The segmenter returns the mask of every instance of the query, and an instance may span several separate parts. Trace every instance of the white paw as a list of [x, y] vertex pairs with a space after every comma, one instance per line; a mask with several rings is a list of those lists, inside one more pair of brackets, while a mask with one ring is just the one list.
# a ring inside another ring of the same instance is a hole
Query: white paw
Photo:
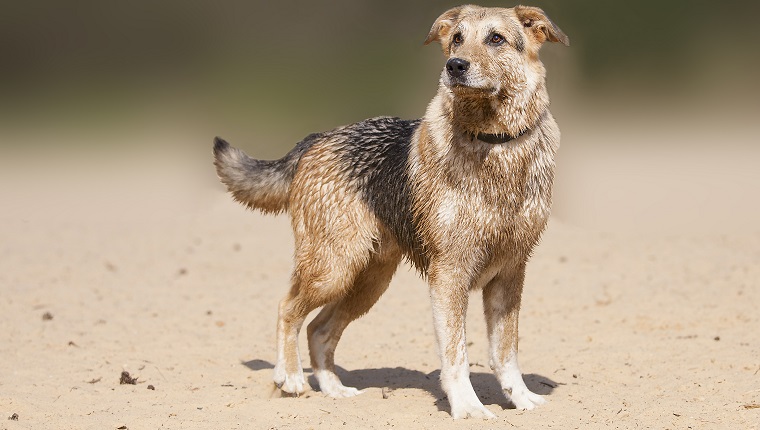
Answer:
[[540, 405], [546, 403], [546, 400], [541, 396], [530, 391], [527, 387], [518, 366], [516, 352], [512, 351], [506, 364], [494, 369], [502, 387], [504, 393], [517, 409], [524, 410], [531, 410]]
[[487, 419], [495, 419], [497, 416], [487, 409], [483, 404], [478, 401], [477, 403], [465, 403], [467, 404], [460, 403], [458, 404], [452, 403], [451, 408], [451, 414], [454, 419], [472, 418]]
[[277, 366], [276, 365], [273, 379], [276, 386], [286, 393], [298, 395], [305, 392], [305, 379], [302, 371], [296, 372], [298, 373], [289, 374], [284, 371], [283, 367]]
[[322, 389], [320, 385], [320, 390], [327, 395], [334, 398], [344, 398], [353, 397], [363, 393], [364, 392], [353, 387], [348, 387], [341, 385], [326, 389]]
[[525, 388], [517, 390], [514, 390], [510, 393], [505, 390], [506, 395], [510, 399], [517, 409], [524, 410], [532, 410], [537, 406], [545, 404], [547, 401], [540, 395], [536, 394]]
[[470, 382], [469, 377], [466, 376], [452, 380], [446, 378], [442, 379], [444, 390], [447, 394], [448, 399], [451, 406], [451, 414], [454, 419], [470, 418], [493, 419], [497, 417], [483, 405], [474, 391]]
[[329, 396], [335, 398], [341, 398], [354, 397], [364, 392], [353, 387], [347, 387], [343, 385], [338, 377], [335, 373], [325, 370], [319, 370], [315, 372], [315, 376], [319, 384], [320, 391]]

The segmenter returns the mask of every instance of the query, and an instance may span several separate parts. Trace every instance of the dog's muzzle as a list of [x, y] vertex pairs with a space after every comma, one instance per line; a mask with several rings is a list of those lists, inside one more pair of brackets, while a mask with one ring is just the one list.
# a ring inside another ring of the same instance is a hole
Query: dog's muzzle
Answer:
[[456, 80], [460, 80], [468, 70], [471, 63], [463, 59], [457, 58], [452, 58], [447, 61], [446, 66], [446, 70], [448, 74], [452, 79]]

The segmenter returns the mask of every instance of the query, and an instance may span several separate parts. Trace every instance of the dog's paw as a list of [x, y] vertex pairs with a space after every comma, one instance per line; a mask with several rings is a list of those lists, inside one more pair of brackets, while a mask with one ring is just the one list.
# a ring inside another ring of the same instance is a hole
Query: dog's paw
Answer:
[[353, 397], [363, 393], [364, 392], [353, 387], [347, 387], [342, 385], [334, 386], [325, 389], [324, 390], [320, 384], [320, 390], [327, 395], [334, 398], [344, 398]]
[[518, 410], [531, 410], [538, 406], [545, 404], [547, 401], [543, 396], [536, 394], [526, 388], [518, 390], [514, 390], [510, 393], [505, 390], [505, 393]]
[[298, 395], [304, 393], [306, 384], [304, 376], [302, 372], [294, 374], [290, 374], [283, 372], [279, 372], [276, 367], [273, 380], [276, 386], [284, 392], [289, 394]]
[[476, 404], [458, 404], [456, 405], [452, 404], [451, 414], [454, 419], [474, 418], [485, 419], [495, 419], [496, 415], [487, 409], [487, 408], [479, 402]]
[[286, 375], [285, 379], [281, 382], [275, 381], [275, 383], [282, 391], [286, 393], [295, 395], [299, 395], [305, 392], [305, 382], [301, 376], [299, 379], [298, 375]]
[[337, 375], [332, 372], [324, 370], [315, 371], [315, 376], [318, 382], [320, 391], [329, 396], [335, 398], [343, 398], [354, 397], [364, 392], [353, 387], [348, 387], [343, 385]]
[[[473, 388], [467, 371], [467, 367], [453, 367], [446, 371], [442, 370], [441, 383], [451, 406], [451, 414], [454, 419], [474, 418], [487, 419], [493, 419], [497, 417], [484, 406], [477, 396]], [[465, 358], [465, 366], [467, 366]]]
[[542, 396], [532, 392], [527, 388], [517, 364], [516, 355], [510, 359], [507, 365], [495, 370], [503, 391], [507, 399], [511, 401], [515, 408], [521, 410], [531, 410], [547, 402]]

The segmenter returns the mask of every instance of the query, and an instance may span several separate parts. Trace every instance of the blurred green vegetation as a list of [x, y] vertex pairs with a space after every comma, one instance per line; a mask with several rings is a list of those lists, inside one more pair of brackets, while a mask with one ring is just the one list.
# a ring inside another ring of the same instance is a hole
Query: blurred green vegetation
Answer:
[[[377, 115], [420, 116], [435, 90], [442, 59], [439, 48], [421, 46], [434, 18], [457, 2], [446, 1], [410, 2], [398, 0], [370, 1], [294, 1], [290, 2], [179, 0], [117, 2], [40, 0], [28, 2], [4, 2], [0, 16], [0, 92], [0, 127], [36, 127], [42, 124], [71, 124], [108, 129], [148, 121], [171, 121], [181, 126], [217, 129], [248, 136], [261, 133], [288, 137], [286, 147], [306, 133]], [[753, 35], [760, 12], [760, 2], [733, 0], [713, 4], [703, 0], [641, 0], [634, 2], [537, 0], [528, 4], [542, 7], [571, 38], [571, 48], [547, 47], [542, 54], [549, 67], [549, 85], [591, 96], [598, 93], [613, 97], [646, 90], [661, 97], [675, 97], [744, 79], [754, 92], [759, 58]], [[513, 6], [505, 2], [483, 1], [484, 6]], [[733, 70], [737, 75], [725, 76], [711, 71]]]

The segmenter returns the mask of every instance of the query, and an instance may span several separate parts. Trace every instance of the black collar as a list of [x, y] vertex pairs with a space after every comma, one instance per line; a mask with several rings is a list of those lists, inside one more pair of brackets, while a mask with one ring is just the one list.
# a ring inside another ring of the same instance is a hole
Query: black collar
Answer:
[[518, 138], [520, 137], [530, 130], [526, 128], [520, 132], [517, 136], [513, 136], [507, 133], [493, 134], [482, 133], [478, 133], [476, 137], [473, 133], [471, 136], [483, 142], [495, 145], [498, 144], [503, 144]]

